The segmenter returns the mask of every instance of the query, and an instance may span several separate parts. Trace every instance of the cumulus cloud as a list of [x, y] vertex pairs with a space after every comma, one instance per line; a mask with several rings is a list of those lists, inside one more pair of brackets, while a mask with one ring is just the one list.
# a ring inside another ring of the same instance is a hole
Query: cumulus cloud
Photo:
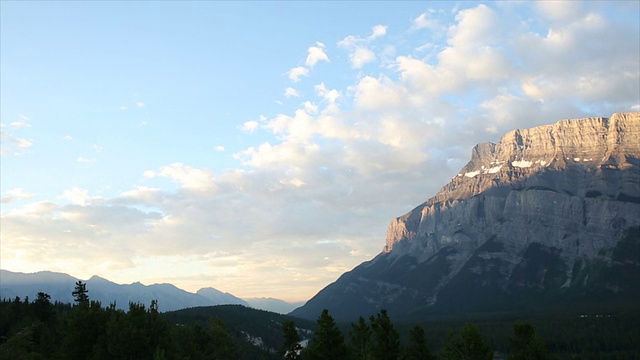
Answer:
[[[636, 58], [640, 50], [637, 22], [616, 21], [584, 2], [579, 12], [544, 15], [544, 21], [533, 24], [526, 18], [506, 18], [500, 7], [491, 4], [459, 9], [451, 21], [438, 18], [446, 40], [428, 56], [401, 48], [388, 66], [368, 72], [364, 65], [375, 58], [356, 55], [360, 48], [379, 56], [375, 42], [387, 35], [385, 27], [373, 27], [369, 34], [347, 36], [337, 43], [350, 54], [347, 66], [360, 67], [346, 86], [335, 87], [328, 79], [317, 83], [309, 93], [301, 94], [298, 108], [243, 123], [238, 129], [247, 133], [261, 129], [258, 142], [233, 155], [241, 164], [214, 176], [206, 167], [177, 162], [146, 171], [142, 182], [108, 199], [92, 197], [85, 189], [71, 188], [55, 202], [29, 202], [2, 216], [3, 265], [20, 255], [41, 264], [42, 259], [66, 259], [80, 270], [127, 267], [151, 280], [189, 283], [192, 290], [209, 285], [242, 296], [281, 296], [289, 291], [306, 299], [347, 270], [381, 251], [388, 221], [430, 197], [467, 163], [472, 146], [481, 141], [497, 141], [500, 135], [515, 128], [527, 128], [571, 117], [608, 115], [617, 110], [638, 109], [639, 75]], [[437, 25], [429, 11], [406, 25], [415, 30]], [[308, 74], [308, 67], [296, 67], [286, 73], [293, 82]], [[512, 3], [527, 13], [546, 4]], [[160, 266], [171, 269], [172, 279], [154, 277]], [[317, 52], [306, 66], [325, 61]], [[171, 189], [157, 185], [164, 182], [178, 184]]]
[[330, 62], [329, 57], [326, 55], [325, 50], [326, 46], [320, 42], [316, 42], [316, 46], [308, 47], [308, 55], [305, 62], [305, 65], [312, 67], [316, 65], [320, 61]]
[[294, 82], [298, 82], [301, 78], [301, 77], [305, 77], [308, 76], [309, 71], [307, 68], [299, 66], [300, 67], [295, 67], [291, 69], [287, 72], [287, 74], [290, 80]]
[[240, 127], [242, 131], [247, 133], [251, 133], [255, 131], [259, 128], [259, 123], [256, 121], [252, 120], [246, 122]]
[[365, 64], [373, 62], [377, 59], [375, 52], [369, 48], [371, 43], [376, 39], [386, 35], [387, 26], [381, 25], [377, 25], [372, 28], [372, 33], [368, 37], [364, 37], [353, 35], [349, 35], [338, 42], [338, 46], [349, 51], [349, 57], [352, 67], [356, 69], [362, 68]]

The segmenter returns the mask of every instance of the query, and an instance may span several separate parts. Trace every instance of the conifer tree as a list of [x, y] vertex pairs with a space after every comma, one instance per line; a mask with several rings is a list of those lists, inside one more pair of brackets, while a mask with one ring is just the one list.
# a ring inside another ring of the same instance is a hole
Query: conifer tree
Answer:
[[317, 327], [309, 344], [309, 348], [305, 352], [305, 358], [316, 360], [339, 360], [348, 358], [348, 349], [344, 341], [343, 335], [337, 326], [334, 320], [325, 308], [317, 320]]
[[351, 323], [352, 329], [349, 333], [350, 345], [352, 356], [355, 360], [369, 360], [373, 359], [372, 354], [372, 342], [371, 338], [372, 332], [370, 326], [366, 322], [364, 318], [360, 317], [357, 324]]
[[88, 291], [86, 288], [86, 284], [81, 281], [77, 281], [75, 285], [74, 291], [72, 293], [75, 302], [79, 305], [87, 305], [89, 304], [89, 300]]
[[527, 323], [517, 323], [513, 325], [514, 337], [508, 339], [512, 350], [512, 351], [508, 358], [510, 360], [542, 360], [550, 358], [544, 341], [535, 333], [535, 331], [531, 325]]
[[457, 336], [453, 334], [449, 342], [445, 344], [442, 350], [442, 358], [449, 360], [493, 360], [493, 352], [491, 349], [489, 341], [482, 337], [481, 331], [477, 324], [473, 323], [467, 323], [461, 328], [460, 332]]
[[385, 309], [382, 309], [375, 317], [371, 315], [370, 322], [374, 341], [373, 344], [373, 351], [374, 359], [381, 360], [395, 360], [399, 358], [400, 354], [400, 347], [399, 334], [393, 325]]
[[295, 360], [300, 359], [300, 353], [303, 348], [300, 343], [301, 340], [296, 328], [294, 321], [286, 321], [282, 323], [282, 330], [284, 342], [283, 346], [280, 351], [280, 354], [284, 356], [288, 360]]
[[415, 325], [410, 331], [410, 342], [406, 350], [405, 355], [405, 360], [435, 360], [434, 356], [428, 348], [426, 336], [424, 330], [419, 325]]

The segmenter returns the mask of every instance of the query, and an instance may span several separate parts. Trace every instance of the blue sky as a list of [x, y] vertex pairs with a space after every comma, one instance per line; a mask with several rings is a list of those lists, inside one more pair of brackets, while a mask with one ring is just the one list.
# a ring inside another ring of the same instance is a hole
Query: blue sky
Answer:
[[468, 160], [471, 149], [477, 142], [496, 141], [505, 131], [551, 123], [561, 119], [611, 115], [615, 112], [640, 111], [640, 31], [638, 2], [177, 2], [4, 2], [0, 2], [0, 114], [2, 125], [1, 192], [1, 267], [13, 271], [59, 270], [84, 279], [96, 274], [118, 282], [170, 282], [190, 291], [209, 286], [243, 297], [273, 296], [287, 300], [306, 300], [341, 274], [382, 251], [388, 222], [434, 195]]

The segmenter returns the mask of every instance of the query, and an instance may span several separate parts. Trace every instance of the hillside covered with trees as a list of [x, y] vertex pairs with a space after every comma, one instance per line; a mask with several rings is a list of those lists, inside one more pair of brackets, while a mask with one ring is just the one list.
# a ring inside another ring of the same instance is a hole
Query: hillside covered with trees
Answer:
[[640, 349], [637, 340], [640, 336], [637, 324], [640, 319], [637, 308], [621, 309], [617, 312], [579, 316], [555, 314], [527, 319], [505, 318], [478, 319], [474, 322], [458, 319], [438, 320], [419, 324], [403, 322], [394, 324], [385, 309], [367, 319], [360, 317], [356, 323], [336, 323], [327, 310], [323, 311], [315, 322], [236, 305], [191, 308], [165, 313], [158, 313], [158, 303], [153, 300], [149, 306], [130, 302], [128, 311], [118, 310], [113, 302], [104, 308], [100, 302], [90, 300], [85, 284], [79, 281], [73, 291], [75, 304], [52, 303], [46, 293], [40, 292], [35, 300], [5, 299], [0, 303], [0, 359], [295, 359], [579, 359], [637, 359]]

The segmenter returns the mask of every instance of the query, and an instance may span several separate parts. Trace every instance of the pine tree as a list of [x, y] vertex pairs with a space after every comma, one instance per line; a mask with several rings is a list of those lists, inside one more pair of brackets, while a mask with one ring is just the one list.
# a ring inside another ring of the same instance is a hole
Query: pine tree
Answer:
[[400, 347], [399, 334], [393, 325], [384, 308], [375, 317], [371, 316], [370, 321], [374, 340], [373, 347], [373, 351], [374, 359], [383, 360], [395, 360], [399, 358], [400, 354]]
[[510, 346], [512, 350], [511, 354], [508, 357], [509, 360], [541, 360], [548, 359], [549, 355], [545, 343], [535, 332], [535, 331], [531, 325], [527, 323], [516, 323], [514, 326], [514, 337], [509, 339]]
[[79, 305], [89, 305], [89, 300], [88, 291], [86, 288], [86, 284], [81, 281], [77, 281], [79, 282], [76, 282], [74, 291], [72, 293], [75, 302]]
[[305, 358], [316, 360], [334, 360], [347, 359], [349, 356], [347, 347], [344, 341], [343, 335], [337, 326], [334, 320], [329, 314], [327, 309], [325, 308], [317, 320], [317, 327], [310, 342], [309, 347], [305, 352]]
[[373, 359], [372, 354], [372, 342], [371, 338], [372, 332], [370, 326], [366, 322], [364, 318], [360, 317], [357, 324], [352, 323], [352, 329], [349, 333], [350, 341], [350, 346], [352, 357], [356, 360], [369, 360]]
[[419, 325], [415, 325], [410, 331], [410, 341], [409, 345], [406, 350], [405, 355], [405, 360], [435, 360], [434, 356], [428, 348], [426, 336], [424, 331]]
[[284, 356], [288, 360], [295, 360], [300, 359], [300, 353], [303, 348], [300, 343], [301, 340], [296, 328], [294, 321], [286, 321], [282, 323], [282, 330], [284, 342], [283, 346], [280, 351], [280, 354]]
[[453, 335], [448, 343], [445, 344], [442, 350], [442, 357], [448, 360], [493, 360], [493, 352], [488, 341], [482, 337], [481, 331], [477, 324], [473, 323], [467, 323], [462, 327], [458, 336]]

